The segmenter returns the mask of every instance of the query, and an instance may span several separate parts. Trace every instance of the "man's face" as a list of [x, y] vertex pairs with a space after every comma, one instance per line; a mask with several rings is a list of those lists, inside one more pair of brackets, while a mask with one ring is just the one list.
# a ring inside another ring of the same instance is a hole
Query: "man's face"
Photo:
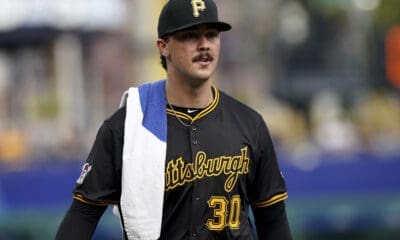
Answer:
[[220, 35], [218, 30], [209, 25], [202, 24], [175, 33], [165, 39], [164, 40], [166, 51], [161, 51], [161, 52], [167, 60], [168, 68], [168, 73], [173, 77], [177, 77], [189, 80], [194, 84], [203, 82], [209, 79], [215, 71], [219, 57], [220, 45]]

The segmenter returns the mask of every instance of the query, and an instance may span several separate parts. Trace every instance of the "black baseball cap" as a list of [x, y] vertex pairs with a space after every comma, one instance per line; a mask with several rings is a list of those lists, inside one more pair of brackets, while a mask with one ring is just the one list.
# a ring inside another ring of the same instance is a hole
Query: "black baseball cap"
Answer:
[[163, 37], [167, 34], [186, 29], [196, 25], [201, 24], [207, 23], [215, 26], [218, 30], [223, 31], [227, 31], [231, 29], [231, 25], [225, 22], [219, 21], [218, 16], [218, 12], [216, 4], [213, 0], [169, 0], [164, 6], [160, 14], [158, 24], [158, 36], [159, 38]]

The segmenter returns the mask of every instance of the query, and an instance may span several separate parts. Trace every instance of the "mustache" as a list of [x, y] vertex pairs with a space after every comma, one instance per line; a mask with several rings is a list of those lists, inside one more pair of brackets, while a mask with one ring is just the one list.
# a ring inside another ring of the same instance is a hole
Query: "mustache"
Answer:
[[213, 61], [214, 59], [210, 53], [208, 52], [203, 52], [205, 53], [201, 53], [193, 58], [192, 61], [195, 62], [201, 61], [203, 58], [207, 58], [208, 61]]

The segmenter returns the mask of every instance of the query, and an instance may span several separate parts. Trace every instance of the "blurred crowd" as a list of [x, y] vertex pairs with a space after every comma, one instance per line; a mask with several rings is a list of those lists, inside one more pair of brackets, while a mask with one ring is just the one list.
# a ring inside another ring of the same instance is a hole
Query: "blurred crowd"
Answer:
[[[233, 24], [233, 30], [222, 35], [222, 54], [215, 84], [223, 90], [234, 95], [263, 114], [278, 150], [289, 156], [286, 160], [303, 168], [314, 168], [321, 154], [335, 155], [339, 161], [347, 161], [351, 155], [361, 153], [373, 154], [382, 157], [399, 154], [400, 144], [400, 75], [388, 76], [388, 54], [397, 49], [389, 49], [386, 41], [388, 32], [400, 23], [400, 8], [396, 0], [384, 0], [314, 1], [310, 0], [230, 1], [216, 0], [224, 20]], [[97, 28], [48, 26], [23, 24], [14, 28], [0, 29], [0, 165], [18, 168], [32, 162], [53, 159], [82, 161], [87, 155], [101, 122], [117, 109], [122, 92], [130, 86], [165, 77], [158, 60], [155, 44], [155, 17], [164, 1], [158, 0], [151, 3], [144, 1], [118, 1], [126, 11], [120, 12], [122, 20], [118, 26], [105, 24]], [[392, 69], [400, 68], [399, 53]], [[397, 42], [400, 47], [400, 33]]]

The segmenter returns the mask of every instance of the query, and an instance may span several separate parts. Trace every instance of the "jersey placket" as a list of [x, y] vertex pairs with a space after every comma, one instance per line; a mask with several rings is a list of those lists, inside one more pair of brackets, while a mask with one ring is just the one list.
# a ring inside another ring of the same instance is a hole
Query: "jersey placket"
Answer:
[[[191, 212], [190, 217], [191, 215], [190, 228], [190, 239], [199, 239], [199, 235], [200, 231], [204, 224], [201, 220], [197, 215], [200, 211], [202, 202], [206, 200], [200, 198], [200, 188], [198, 185], [198, 181], [193, 181], [192, 186], [192, 197]], [[197, 152], [201, 150], [201, 147], [203, 143], [201, 139], [199, 139], [199, 126], [197, 120], [189, 126], [189, 135], [191, 143], [191, 160], [194, 165]]]

